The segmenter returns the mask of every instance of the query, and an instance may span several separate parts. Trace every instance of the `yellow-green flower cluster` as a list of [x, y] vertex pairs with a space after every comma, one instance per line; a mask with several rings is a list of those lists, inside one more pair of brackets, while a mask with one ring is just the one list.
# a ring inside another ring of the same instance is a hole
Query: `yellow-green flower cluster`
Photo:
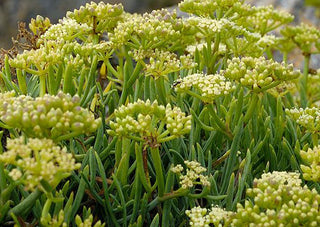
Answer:
[[[227, 95], [232, 92], [235, 88], [235, 86], [223, 76], [218, 74], [212, 75], [197, 74], [193, 74], [185, 77], [175, 82], [176, 83], [175, 90], [178, 92], [184, 92], [188, 93], [188, 92], [193, 87], [201, 97], [201, 100], [208, 103], [212, 102], [217, 98], [221, 96]], [[193, 94], [189, 92], [191, 95]]]
[[141, 48], [145, 50], [165, 47], [167, 49], [172, 48], [172, 50], [181, 49], [181, 44], [188, 38], [181, 33], [184, 29], [184, 24], [182, 19], [177, 17], [176, 12], [170, 12], [167, 10], [164, 9], [160, 10], [155, 10], [150, 13], [146, 13], [142, 15], [137, 15], [137, 14], [129, 16], [114, 29], [114, 32], [109, 34], [111, 41], [118, 47], [125, 45], [129, 45], [132, 49], [137, 49]]
[[227, 19], [222, 19], [218, 20], [214, 19], [198, 17], [191, 17], [187, 19], [186, 23], [190, 26], [196, 27], [201, 34], [201, 35], [197, 34], [198, 36], [203, 37], [215, 37], [217, 33], [221, 33], [222, 37], [221, 38], [221, 42], [225, 42], [223, 38], [229, 39], [231, 37], [244, 37], [249, 40], [256, 41], [260, 40], [260, 35], [257, 33], [251, 32], [247, 30], [247, 29], [240, 25], [238, 25], [234, 22]]
[[320, 196], [315, 189], [311, 190], [305, 185], [304, 187], [300, 186], [302, 182], [298, 173], [290, 172], [275, 172], [263, 174], [260, 179], [255, 179], [253, 188], [247, 190], [247, 195], [253, 199], [253, 203], [248, 200], [245, 201], [245, 205], [238, 204], [237, 211], [232, 219], [231, 226], [247, 226], [251, 225], [266, 226], [319, 226], [320, 222], [320, 210], [319, 206], [320, 200]]
[[15, 166], [10, 170], [9, 176], [15, 181], [19, 181], [26, 186], [27, 190], [33, 190], [37, 188], [44, 190], [41, 183], [43, 180], [53, 187], [56, 187], [61, 180], [69, 176], [73, 170], [80, 168], [81, 164], [76, 164], [72, 154], [68, 153], [66, 148], [60, 148], [59, 146], [55, 145], [53, 141], [49, 139], [30, 138], [26, 143], [24, 137], [20, 137], [15, 139], [8, 139], [7, 146], [8, 150], [0, 155], [0, 161], [6, 165], [11, 165]]
[[[101, 42], [97, 44], [91, 43], [84, 43], [80, 44], [76, 41], [64, 44], [61, 48], [63, 57], [63, 59], [65, 63], [73, 66], [73, 71], [77, 71], [80, 72], [83, 68], [85, 66], [90, 66], [92, 62], [92, 58], [93, 56], [97, 56], [99, 61], [100, 60], [104, 60], [109, 58], [113, 51], [113, 47], [111, 42], [109, 41], [101, 41]], [[54, 51], [53, 48], [52, 51]]]
[[42, 16], [38, 15], [37, 15], [36, 19], [32, 18], [31, 21], [29, 25], [30, 30], [32, 31], [34, 35], [40, 36], [41, 35], [50, 28], [51, 24], [49, 18], [43, 18]]
[[179, 175], [180, 182], [179, 182], [182, 188], [184, 189], [191, 188], [196, 185], [199, 185], [206, 186], [210, 187], [210, 183], [208, 178], [209, 177], [202, 174], [208, 170], [204, 167], [202, 167], [200, 163], [195, 161], [184, 161], [184, 162], [187, 167], [186, 174], [182, 173], [183, 169], [182, 165], [179, 164], [171, 169], [171, 171]]
[[259, 40], [257, 44], [264, 49], [268, 48], [272, 48], [276, 46], [278, 42], [279, 37], [278, 39], [276, 36], [272, 35], [266, 35], [262, 36]]
[[80, 44], [77, 42], [68, 43], [63, 46], [63, 51], [64, 49], [65, 53], [76, 55], [80, 55], [82, 58], [86, 59], [95, 54], [100, 56], [103, 57], [109, 57], [112, 49], [112, 43], [109, 41], [101, 41], [101, 42], [97, 44], [89, 43], [84, 43]]
[[8, 93], [0, 94], [0, 118], [4, 123], [10, 127], [21, 129], [28, 137], [45, 137], [55, 139], [60, 136], [72, 133], [76, 136], [77, 135], [90, 133], [96, 130], [100, 123], [101, 119], [95, 119], [93, 113], [91, 113], [86, 109], [80, 107], [80, 98], [77, 96], [72, 97], [71, 95], [60, 92], [55, 96], [46, 95], [43, 97], [31, 98], [33, 97], [21, 95], [15, 98], [13, 93]]
[[275, 10], [271, 4], [270, 6], [253, 8], [254, 9], [252, 14], [251, 14], [246, 17], [244, 17], [240, 20], [238, 20], [238, 24], [240, 21], [240, 24], [254, 32], [258, 32], [262, 35], [264, 35], [270, 31], [274, 30], [284, 24], [286, 24], [292, 22], [294, 18], [290, 13], [283, 11]]
[[[206, 39], [210, 39], [214, 42], [219, 42], [219, 45], [225, 45], [227, 49], [232, 51], [236, 56], [243, 55], [256, 56], [260, 56], [263, 52], [263, 48], [258, 45], [258, 41], [259, 41], [261, 37], [259, 33], [252, 32], [230, 20], [223, 18], [219, 20], [207, 18], [197, 17], [190, 17], [185, 22], [188, 26], [196, 28], [198, 31], [194, 36], [200, 40]], [[217, 41], [217, 34], [220, 37]]]
[[268, 94], [269, 93], [275, 97], [283, 97], [288, 93], [294, 94], [297, 90], [297, 86], [295, 82], [297, 81], [286, 81], [288, 82], [283, 82], [281, 83], [277, 86], [267, 90]]
[[302, 160], [308, 165], [300, 165], [301, 169], [303, 173], [303, 177], [305, 180], [309, 180], [313, 181], [318, 182], [320, 181], [320, 146], [317, 146], [312, 149], [310, 147], [307, 151], [301, 150], [300, 153]]
[[[149, 100], [145, 101], [139, 100], [134, 103], [130, 103], [126, 106], [122, 106], [117, 109], [114, 113], [115, 121], [110, 122], [111, 130], [106, 131], [111, 135], [128, 136], [133, 135], [141, 137], [155, 137], [159, 136], [164, 126], [166, 130], [163, 135], [170, 135], [178, 137], [189, 132], [191, 129], [191, 115], [188, 116], [177, 107], [173, 107], [173, 109], [169, 103], [166, 107], [162, 105], [158, 105], [157, 100], [152, 103]], [[160, 132], [158, 129], [159, 126]]]
[[93, 49], [89, 52], [83, 52], [79, 53], [74, 51], [77, 46], [87, 46], [83, 44], [81, 45], [74, 39], [90, 33], [89, 27], [86, 25], [81, 25], [71, 19], [67, 19], [65, 18], [59, 23], [51, 26], [38, 40], [39, 49], [34, 50], [34, 49], [27, 51], [26, 50], [22, 53], [17, 55], [14, 59], [10, 59], [9, 64], [10, 62], [11, 67], [23, 69], [30, 72], [30, 73], [35, 74], [35, 70], [38, 75], [46, 74], [48, 70], [48, 65], [55, 65], [65, 63], [69, 63], [73, 64], [75, 69], [81, 69], [86, 62], [82, 59], [88, 59], [88, 55], [94, 51]]
[[72, 13], [71, 11], [67, 12], [67, 17], [76, 20], [80, 24], [85, 24], [89, 26], [89, 27], [93, 27], [95, 33], [99, 33], [108, 32], [112, 30], [116, 26], [118, 22], [122, 20], [123, 6], [120, 4], [113, 5], [109, 4], [105, 4], [104, 2], [95, 3], [95, 2], [85, 4], [87, 5], [80, 7], [80, 9], [75, 9]]
[[190, 218], [189, 225], [192, 227], [205, 227], [214, 226], [218, 227], [223, 226], [227, 226], [229, 223], [230, 217], [233, 213], [234, 212], [227, 211], [219, 207], [215, 207], [213, 205], [211, 209], [208, 209], [199, 207], [195, 207], [190, 210], [186, 210], [186, 215]]
[[228, 60], [228, 64], [227, 68], [224, 72], [224, 76], [237, 81], [244, 86], [256, 92], [260, 92], [269, 89], [278, 85], [284, 81], [288, 81], [296, 79], [300, 76], [300, 72], [293, 69], [293, 65], [287, 65], [284, 63], [279, 63], [272, 60], [268, 60], [263, 57], [258, 58], [248, 57], [244, 57], [242, 58], [233, 58], [232, 60]]
[[52, 40], [47, 40], [45, 45], [41, 45], [39, 49], [33, 50], [25, 51], [9, 61], [10, 65], [15, 68], [19, 68], [27, 70], [33, 69], [32, 73], [37, 70], [38, 75], [42, 75], [47, 73], [49, 65], [55, 65], [63, 63], [73, 65], [73, 71], [80, 71], [85, 66], [89, 66], [91, 63], [93, 55], [98, 55], [99, 60], [103, 60], [107, 58], [111, 55], [112, 49], [112, 43], [108, 41], [107, 42], [103, 41], [97, 44], [90, 43], [81, 43], [81, 44], [76, 41], [72, 41], [65, 43], [60, 43], [56, 41]]
[[250, 10], [250, 7], [246, 7], [242, 0], [185, 0], [180, 3], [179, 2], [179, 7], [182, 11], [202, 17], [205, 17], [214, 18], [218, 15], [216, 13], [218, 9], [222, 15], [228, 11], [228, 15], [224, 15], [230, 17], [236, 14], [237, 16], [249, 13], [246, 11]]
[[296, 44], [298, 48], [300, 48], [303, 52], [305, 54], [320, 53], [320, 30], [313, 26], [302, 23], [300, 26], [288, 26], [282, 30], [281, 29], [281, 33], [285, 38], [290, 39]]
[[307, 109], [300, 108], [286, 109], [286, 114], [290, 116], [292, 119], [305, 128], [309, 131], [313, 133], [318, 133], [320, 129], [320, 109], [316, 107], [311, 107], [313, 108], [305, 108]]
[[143, 62], [144, 66], [145, 74], [147, 76], [152, 76], [157, 79], [159, 77], [168, 75], [170, 73], [179, 71], [185, 69], [194, 68], [196, 65], [190, 55], [181, 55], [179, 58], [175, 53], [158, 49], [146, 51], [142, 49], [138, 49], [140, 50], [135, 50], [131, 52], [135, 60], [140, 61], [146, 58], [147, 63]]
[[23, 69], [28, 70], [29, 68], [33, 68], [33, 71], [37, 70], [37, 74], [40, 75], [46, 73], [46, 69], [48, 68], [49, 63], [53, 65], [62, 63], [64, 59], [64, 54], [62, 49], [59, 44], [54, 41], [48, 41], [45, 46], [41, 45], [39, 49], [36, 49], [26, 50], [22, 53], [17, 55], [16, 58], [10, 59], [9, 62], [11, 67]]
[[79, 38], [83, 36], [88, 36], [92, 30], [93, 29], [86, 24], [79, 24], [75, 19], [67, 18], [63, 18], [57, 24], [53, 25], [40, 37], [38, 41], [40, 44], [44, 43], [48, 40], [53, 40], [57, 42], [58, 43], [63, 43], [61, 44], [75, 40], [75, 38]]

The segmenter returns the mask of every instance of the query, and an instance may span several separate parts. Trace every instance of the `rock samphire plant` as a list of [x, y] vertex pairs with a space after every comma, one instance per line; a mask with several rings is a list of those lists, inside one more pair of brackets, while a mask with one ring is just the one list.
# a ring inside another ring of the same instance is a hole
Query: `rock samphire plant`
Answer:
[[[177, 6], [186, 14], [181, 18], [177, 12], [163, 9], [141, 14], [126, 13], [121, 5], [92, 2], [67, 13], [58, 23], [52, 24], [49, 19], [38, 16], [30, 21], [29, 28], [20, 23], [18, 35], [11, 50], [1, 50], [0, 67], [0, 226], [157, 226], [319, 226], [320, 179], [319, 142], [320, 119], [319, 100], [320, 70], [309, 67], [314, 55], [320, 53], [320, 29], [308, 24], [292, 25], [293, 15], [270, 6], [254, 7], [241, 0], [184, 0]], [[301, 69], [288, 60], [299, 54], [305, 59]]]

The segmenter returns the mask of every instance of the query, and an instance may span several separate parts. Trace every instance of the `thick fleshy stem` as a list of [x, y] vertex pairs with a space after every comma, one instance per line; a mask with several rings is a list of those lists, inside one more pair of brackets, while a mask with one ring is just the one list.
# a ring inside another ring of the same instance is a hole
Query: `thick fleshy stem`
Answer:
[[304, 109], [305, 108], [308, 106], [307, 89], [307, 83], [309, 71], [310, 57], [312, 56], [308, 53], [304, 53], [304, 61], [303, 76], [300, 83], [301, 87], [300, 89], [301, 97], [301, 105]]
[[158, 193], [159, 197], [162, 197], [164, 193], [164, 178], [163, 174], [162, 165], [161, 159], [158, 147], [154, 147], [156, 148], [151, 148], [151, 154], [153, 162], [155, 169], [156, 175], [156, 179], [158, 186]]
[[9, 211], [7, 215], [7, 219], [9, 219], [11, 215], [11, 213], [16, 214], [14, 215], [19, 215], [26, 212], [27, 211], [33, 208], [33, 206], [38, 198], [41, 196], [42, 192], [38, 189], [37, 189], [33, 192], [26, 198], [20, 203], [11, 209]]
[[39, 75], [40, 83], [40, 97], [43, 97], [46, 93], [46, 75]]
[[251, 118], [253, 114], [257, 108], [257, 104], [259, 99], [258, 94], [254, 93], [253, 93], [251, 98], [249, 106], [246, 113], [244, 117], [244, 122], [247, 123]]

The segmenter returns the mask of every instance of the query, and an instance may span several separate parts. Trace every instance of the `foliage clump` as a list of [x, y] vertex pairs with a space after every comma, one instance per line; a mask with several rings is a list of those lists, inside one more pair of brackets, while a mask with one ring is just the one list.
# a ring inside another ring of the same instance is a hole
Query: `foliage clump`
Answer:
[[[20, 23], [18, 35], [11, 50], [1, 52], [4, 56], [0, 63], [0, 214], [0, 225], [40, 226], [186, 226], [285, 226], [290, 225], [319, 226], [319, 159], [319, 69], [310, 68], [311, 59], [319, 52], [320, 30], [314, 26], [303, 24], [297, 26], [287, 25], [294, 19], [291, 14], [270, 6], [254, 7], [241, 0], [183, 0], [178, 7], [188, 15], [182, 19], [175, 10], [162, 9], [142, 14], [125, 13], [121, 4], [89, 3], [68, 13], [57, 23], [51, 23], [49, 19], [38, 16], [29, 23], [30, 32], [25, 24]], [[305, 60], [300, 70], [288, 60], [297, 52]]]

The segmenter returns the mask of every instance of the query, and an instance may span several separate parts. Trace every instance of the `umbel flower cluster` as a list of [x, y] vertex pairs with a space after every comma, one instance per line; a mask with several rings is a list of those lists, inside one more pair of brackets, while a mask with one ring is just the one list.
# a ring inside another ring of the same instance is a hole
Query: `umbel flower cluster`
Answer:
[[303, 173], [303, 177], [305, 180], [309, 180], [313, 181], [318, 182], [320, 181], [320, 146], [317, 146], [312, 149], [310, 147], [307, 151], [301, 150], [300, 153], [302, 159], [305, 163], [307, 165], [300, 165], [301, 169]]
[[17, 55], [15, 59], [10, 59], [10, 64], [12, 67], [22, 69], [34, 74], [41, 75], [48, 73], [49, 66], [65, 63], [73, 63], [75, 69], [80, 69], [87, 65], [91, 64], [90, 54], [94, 52], [103, 58], [105, 57], [105, 53], [109, 53], [110, 49], [110, 43], [105, 41], [99, 42], [100, 36], [104, 33], [113, 30], [117, 23], [122, 20], [123, 7], [120, 5], [113, 5], [102, 3], [86, 3], [86, 6], [72, 12], [68, 12], [67, 16], [62, 19], [56, 24], [50, 25], [48, 21], [38, 19], [31, 22], [30, 27], [36, 36], [38, 31], [42, 31], [41, 35], [37, 41], [37, 49], [29, 50]]
[[230, 218], [230, 217], [233, 213], [234, 212], [227, 211], [219, 207], [215, 207], [213, 205], [211, 209], [210, 209], [198, 207], [195, 207], [190, 210], [186, 210], [186, 215], [190, 218], [189, 225], [193, 227], [208, 227], [212, 225], [217, 227], [224, 226], [228, 226]]
[[251, 9], [252, 13], [246, 17], [243, 17], [238, 21], [251, 31], [259, 32], [262, 36], [266, 35], [269, 32], [274, 30], [284, 24], [286, 24], [292, 22], [294, 18], [290, 13], [283, 11], [276, 10], [270, 5], [271, 6], [261, 7], [255, 7]]
[[24, 132], [28, 137], [49, 138], [56, 139], [60, 136], [72, 133], [76, 136], [82, 134], [87, 134], [95, 131], [99, 125], [101, 120], [100, 118], [95, 119], [93, 113], [91, 113], [86, 109], [80, 107], [80, 98], [77, 96], [72, 96], [60, 92], [55, 96], [46, 95], [42, 97], [33, 98], [29, 96], [22, 95], [14, 98], [14, 93], [10, 92], [11, 93], [0, 93], [0, 118], [8, 127], [17, 128]]
[[275, 172], [263, 174], [260, 179], [254, 179], [253, 188], [247, 190], [247, 196], [253, 199], [253, 203], [249, 200], [245, 200], [245, 205], [238, 204], [236, 213], [232, 221], [232, 226], [245, 226], [250, 224], [254, 224], [264, 226], [286, 226], [290, 225], [299, 226], [319, 226], [320, 222], [320, 210], [319, 206], [320, 200], [320, 196], [315, 189], [311, 190], [306, 186], [301, 186], [302, 181], [299, 177], [299, 173], [291, 172]]
[[66, 16], [68, 18], [74, 19], [77, 23], [82, 24], [87, 24], [90, 28], [91, 26], [94, 33], [100, 33], [107, 32], [113, 29], [117, 24], [117, 23], [123, 19], [123, 6], [120, 4], [110, 5], [112, 4], [106, 4], [102, 2], [97, 3], [93, 2], [85, 4], [87, 5], [80, 7], [80, 9], [75, 9], [73, 12], [69, 11]]
[[68, 153], [66, 148], [62, 148], [54, 144], [53, 140], [47, 139], [30, 138], [26, 143], [25, 137], [19, 137], [19, 138], [8, 140], [7, 146], [8, 150], [0, 155], [0, 161], [6, 165], [11, 165], [13, 166], [8, 175], [15, 181], [21, 182], [29, 191], [38, 188], [45, 190], [42, 186], [43, 181], [47, 182], [50, 186], [55, 187], [63, 179], [69, 176], [73, 170], [80, 168], [81, 164], [76, 164], [72, 154]]
[[243, 1], [239, 0], [219, 0], [215, 1], [209, 0], [185, 0], [180, 3], [179, 2], [179, 7], [182, 11], [202, 17], [214, 18], [216, 17], [215, 13], [218, 9], [219, 10], [223, 13], [227, 11], [229, 12], [228, 16], [232, 16], [235, 12], [235, 11], [241, 15], [246, 15], [249, 13], [253, 13], [252, 7], [248, 5], [243, 4]]
[[155, 50], [144, 50], [140, 48], [140, 49], [130, 52], [136, 61], [140, 61], [144, 66], [145, 76], [153, 76], [156, 80], [161, 76], [165, 76], [173, 72], [177, 72], [183, 69], [189, 69], [194, 68], [197, 64], [193, 60], [190, 55], [181, 55], [179, 58], [175, 53], [168, 51], [160, 50], [156, 48]]
[[316, 27], [302, 23], [300, 26], [288, 26], [281, 30], [281, 34], [289, 41], [293, 42], [297, 47], [299, 47], [304, 54], [311, 54], [320, 53], [320, 31]]
[[34, 35], [38, 35], [38, 36], [42, 34], [50, 28], [51, 24], [49, 18], [43, 18], [42, 16], [38, 15], [37, 15], [36, 19], [32, 18], [31, 21], [29, 25], [30, 30], [32, 31]]
[[242, 85], [247, 87], [255, 92], [260, 92], [274, 87], [285, 81], [290, 81], [298, 78], [301, 74], [300, 72], [293, 69], [293, 65], [287, 65], [283, 63], [281, 64], [272, 60], [267, 60], [263, 57], [257, 58], [247, 57], [242, 58], [233, 58], [232, 60], [228, 60], [228, 67], [224, 72], [224, 76], [230, 79], [236, 80]]
[[312, 133], [318, 133], [320, 128], [320, 112], [319, 108], [315, 107], [311, 107], [310, 109], [309, 107], [304, 109], [302, 108], [300, 108], [286, 109], [286, 114], [299, 124]]
[[208, 75], [200, 74], [192, 74], [176, 81], [175, 90], [180, 93], [187, 93], [191, 95], [195, 95], [191, 89], [194, 88], [197, 95], [201, 100], [205, 102], [210, 103], [220, 96], [228, 95], [230, 93], [235, 89], [235, 85], [231, 82], [227, 80], [224, 76], [218, 74], [212, 75], [213, 74]]
[[133, 49], [137, 49], [141, 48], [144, 50], [157, 49], [166, 49], [175, 50], [181, 49], [183, 47], [183, 43], [189, 42], [191, 37], [187, 36], [189, 39], [184, 36], [184, 26], [182, 18], [177, 18], [176, 12], [172, 12], [172, 13], [165, 9], [160, 10], [155, 10], [150, 13], [146, 13], [142, 15], [127, 15], [124, 21], [119, 23], [118, 25], [110, 35], [110, 41], [114, 43], [116, 47], [119, 47], [127, 45]]
[[299, 173], [293, 172], [275, 172], [263, 174], [260, 179], [255, 179], [253, 183], [253, 188], [247, 189], [247, 198], [244, 205], [238, 203], [236, 212], [230, 212], [218, 207], [214, 207], [208, 212], [207, 208], [195, 207], [185, 213], [190, 218], [190, 226], [210, 226], [211, 223], [215, 226], [234, 226], [238, 227], [255, 225], [260, 226], [316, 226], [320, 225], [320, 210], [319, 206], [320, 200], [320, 196], [315, 189], [311, 190], [306, 186], [301, 187], [302, 181], [299, 177]]
[[209, 186], [210, 186], [210, 183], [208, 178], [209, 177], [202, 174], [208, 170], [204, 167], [202, 167], [200, 163], [196, 161], [184, 161], [184, 163], [187, 167], [186, 173], [184, 174], [183, 172], [184, 168], [179, 164], [174, 167], [171, 168], [171, 171], [179, 175], [180, 183], [181, 187], [184, 189], [191, 188], [196, 185]]
[[[115, 121], [111, 122], [110, 123], [111, 130], [106, 131], [111, 135], [117, 135], [126, 137], [131, 135], [135, 136], [144, 137], [149, 137], [160, 138], [157, 136], [163, 137], [169, 134], [172, 136], [178, 137], [187, 133], [191, 130], [191, 115], [187, 116], [178, 107], [173, 107], [173, 109], [169, 103], [166, 107], [162, 105], [158, 105], [158, 101], [154, 101], [152, 104], [149, 100], [145, 101], [139, 100], [134, 103], [130, 103], [126, 106], [122, 106], [115, 110], [114, 115]], [[162, 132], [163, 128], [166, 131]]]

